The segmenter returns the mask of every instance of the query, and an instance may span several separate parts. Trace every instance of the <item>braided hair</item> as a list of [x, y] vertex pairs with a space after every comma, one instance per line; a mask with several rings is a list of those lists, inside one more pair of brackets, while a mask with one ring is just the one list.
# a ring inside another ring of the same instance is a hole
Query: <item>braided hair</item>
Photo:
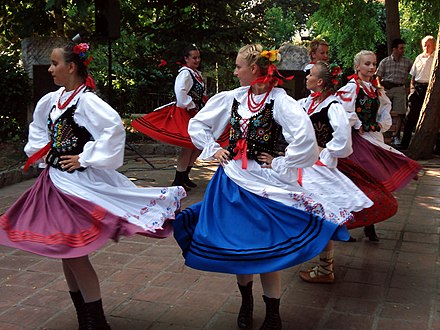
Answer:
[[323, 81], [323, 92], [331, 92], [332, 94], [337, 90], [338, 82], [337, 77], [329, 64], [323, 61], [317, 61], [315, 65], [314, 66], [317, 70], [317, 77]]
[[255, 64], [260, 68], [260, 74], [263, 76], [268, 74], [268, 68], [271, 63], [265, 57], [261, 56], [262, 50], [263, 52], [263, 47], [259, 44], [251, 44], [244, 46], [238, 51], [238, 55], [242, 57], [248, 66]]

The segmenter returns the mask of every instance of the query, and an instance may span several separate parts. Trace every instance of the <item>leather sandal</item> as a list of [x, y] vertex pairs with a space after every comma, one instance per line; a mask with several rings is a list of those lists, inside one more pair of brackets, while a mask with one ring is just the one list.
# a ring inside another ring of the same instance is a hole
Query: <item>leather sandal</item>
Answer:
[[[333, 270], [329, 268], [333, 265], [333, 259], [320, 259], [321, 263], [325, 263], [324, 265], [320, 265], [312, 268], [305, 271], [300, 271], [299, 274], [300, 278], [305, 281], [311, 283], [322, 283], [329, 284], [334, 283], [335, 279]], [[325, 272], [321, 271], [324, 270]]]

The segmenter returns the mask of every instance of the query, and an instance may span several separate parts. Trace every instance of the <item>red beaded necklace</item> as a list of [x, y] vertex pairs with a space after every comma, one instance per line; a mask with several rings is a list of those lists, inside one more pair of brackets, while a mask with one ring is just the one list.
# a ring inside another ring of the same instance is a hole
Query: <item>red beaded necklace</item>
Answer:
[[262, 108], [266, 101], [272, 89], [272, 87], [269, 88], [264, 97], [260, 102], [256, 102], [253, 97], [252, 88], [251, 86], [248, 91], [247, 103], [248, 107], [249, 110], [254, 113], [259, 111]]
[[78, 86], [74, 91], [68, 98], [65, 102], [61, 104], [61, 99], [66, 90], [65, 88], [58, 99], [58, 109], [62, 110], [66, 108], [72, 100], [81, 90], [81, 88], [85, 86], [86, 85], [82, 84]]

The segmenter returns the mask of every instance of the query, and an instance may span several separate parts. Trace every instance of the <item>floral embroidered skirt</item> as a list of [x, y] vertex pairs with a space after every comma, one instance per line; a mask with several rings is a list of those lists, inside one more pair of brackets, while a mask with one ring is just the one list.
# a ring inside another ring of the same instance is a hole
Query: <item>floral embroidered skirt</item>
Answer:
[[[174, 213], [179, 210], [180, 204], [179, 200], [186, 195], [180, 186], [156, 196], [160, 203], [150, 197], [144, 196], [144, 204], [139, 206], [139, 215], [133, 213], [131, 217], [113, 212], [93, 201], [93, 194], [89, 200], [62, 191], [55, 186], [49, 175], [50, 168], [46, 168], [40, 175], [35, 184], [24, 193], [0, 218], [0, 244], [49, 257], [58, 258], [72, 258], [86, 255], [96, 250], [102, 246], [110, 239], [117, 240], [121, 235], [128, 236], [138, 234], [156, 238], [163, 238], [168, 236], [173, 232], [170, 222], [174, 217]], [[132, 220], [141, 218], [140, 213], [153, 214], [160, 214], [161, 219], [149, 219], [148, 227], [140, 222], [135, 224]], [[137, 188], [140, 194], [145, 193], [147, 188]], [[130, 191], [136, 188], [127, 185], [124, 189]], [[148, 207], [155, 208], [154, 212], [148, 213]], [[125, 196], [128, 206], [131, 198]], [[153, 225], [156, 221], [160, 224], [154, 229]], [[79, 175], [86, 175], [88, 169]], [[100, 200], [97, 192], [96, 199]]]
[[220, 166], [208, 185], [203, 201], [195, 204], [179, 213], [172, 223], [174, 228], [174, 236], [182, 250], [186, 265], [196, 269], [207, 271], [236, 274], [256, 274], [276, 271], [290, 267], [311, 259], [320, 253], [331, 239], [338, 240], [348, 240], [349, 234], [346, 227], [286, 204], [256, 195], [242, 188], [227, 177]]

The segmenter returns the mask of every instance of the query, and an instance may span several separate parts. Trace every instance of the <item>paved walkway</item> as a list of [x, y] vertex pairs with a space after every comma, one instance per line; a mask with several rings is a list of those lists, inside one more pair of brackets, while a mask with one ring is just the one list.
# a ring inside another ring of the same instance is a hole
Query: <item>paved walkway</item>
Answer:
[[[336, 329], [340, 330], [351, 329], [415, 330], [440, 329], [439, 251], [440, 217], [440, 161], [425, 162], [425, 174], [397, 195], [399, 206], [398, 214], [377, 226], [380, 243], [372, 243], [364, 238], [360, 229], [353, 230], [351, 234], [359, 240], [354, 243], [336, 242], [335, 261], [337, 282], [331, 285], [304, 283], [298, 277], [298, 270], [312, 265], [313, 261], [283, 271], [283, 290], [281, 311], [284, 329]], [[235, 323], [240, 300], [234, 276], [196, 271], [184, 266], [180, 251], [172, 237], [162, 241], [138, 236], [115, 243], [111, 242], [91, 256], [101, 281], [104, 307], [113, 330], [124, 329], [176, 330], [195, 329], [236, 329]], [[76, 321], [59, 261], [0, 246], [0, 329], [77, 329]], [[128, 156], [128, 162], [121, 171], [140, 185], [162, 186], [171, 184], [175, 161], [172, 157], [149, 158], [155, 169], [141, 160]], [[199, 163], [191, 173], [200, 185], [189, 193], [184, 205], [189, 205], [201, 199], [205, 186], [217, 167], [211, 163]], [[0, 214], [4, 211], [34, 180], [24, 182], [0, 189]], [[254, 329], [258, 329], [264, 316], [264, 308], [259, 281], [256, 277]]]

